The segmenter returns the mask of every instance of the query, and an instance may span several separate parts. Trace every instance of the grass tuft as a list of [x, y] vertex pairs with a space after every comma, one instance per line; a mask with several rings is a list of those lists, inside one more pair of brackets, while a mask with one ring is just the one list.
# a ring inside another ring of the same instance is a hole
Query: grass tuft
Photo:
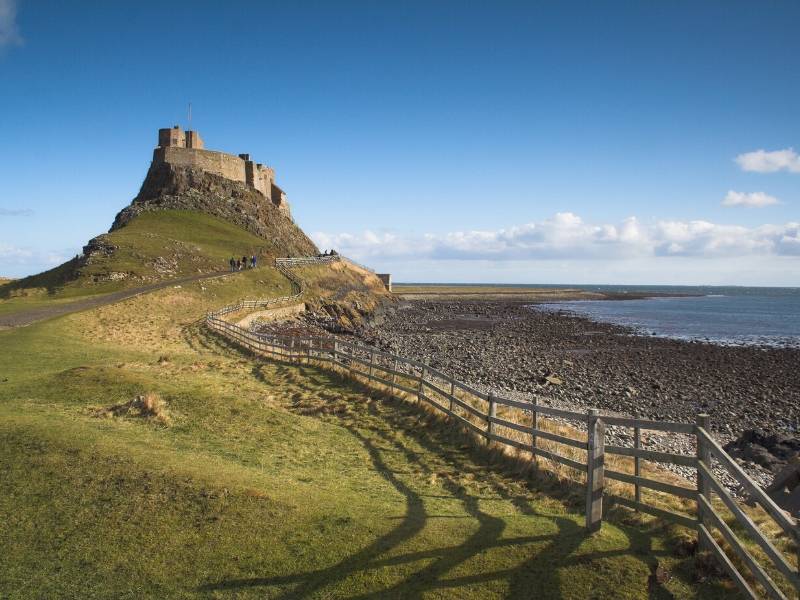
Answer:
[[151, 420], [163, 426], [168, 426], [172, 424], [172, 419], [168, 411], [166, 402], [156, 393], [152, 392], [147, 392], [146, 394], [137, 396], [132, 400], [105, 408], [97, 409], [92, 412], [95, 417], [136, 417]]

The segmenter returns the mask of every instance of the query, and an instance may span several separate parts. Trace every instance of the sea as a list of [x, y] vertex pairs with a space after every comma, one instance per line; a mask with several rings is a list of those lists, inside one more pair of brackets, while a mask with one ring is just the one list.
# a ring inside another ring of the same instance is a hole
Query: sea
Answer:
[[569, 301], [535, 305], [535, 310], [562, 311], [597, 321], [631, 327], [638, 333], [683, 340], [711, 342], [716, 344], [800, 348], [800, 288], [676, 286], [625, 286], [604, 285], [600, 286], [574, 286], [585, 290], [611, 293], [654, 294], [651, 298], [625, 300]]
[[598, 321], [630, 327], [638, 333], [691, 341], [700, 341], [726, 345], [737, 345], [800, 348], [800, 287], [649, 286], [645, 285], [576, 285], [519, 285], [518, 287], [563, 288], [619, 294], [643, 295], [654, 294], [651, 298], [624, 300], [568, 301], [531, 305], [532, 310], [561, 311]]

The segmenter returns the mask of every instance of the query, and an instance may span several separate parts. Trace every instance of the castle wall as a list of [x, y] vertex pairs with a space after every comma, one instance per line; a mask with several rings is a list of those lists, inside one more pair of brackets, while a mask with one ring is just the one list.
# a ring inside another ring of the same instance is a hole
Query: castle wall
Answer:
[[159, 147], [154, 150], [154, 161], [166, 162], [174, 165], [195, 168], [236, 181], [247, 184], [245, 169], [245, 161], [237, 157], [225, 153], [193, 148], [167, 147]]
[[200, 170], [241, 183], [259, 192], [291, 219], [289, 205], [282, 190], [274, 184], [274, 170], [269, 167], [251, 160], [249, 154], [239, 154], [238, 157], [225, 153], [203, 149], [203, 140], [196, 131], [184, 131], [178, 126], [159, 130], [159, 146], [154, 150], [153, 163], [163, 163]]
[[[271, 199], [272, 187], [272, 180], [274, 176], [274, 172], [268, 167], [250, 160], [244, 160], [245, 166], [245, 176], [247, 184], [263, 194], [267, 199]], [[242, 156], [249, 156], [247, 155], [239, 155]]]
[[288, 217], [291, 218], [290, 206], [286, 195], [281, 188], [275, 185], [274, 181], [270, 181], [271, 193], [271, 201], [279, 210]]

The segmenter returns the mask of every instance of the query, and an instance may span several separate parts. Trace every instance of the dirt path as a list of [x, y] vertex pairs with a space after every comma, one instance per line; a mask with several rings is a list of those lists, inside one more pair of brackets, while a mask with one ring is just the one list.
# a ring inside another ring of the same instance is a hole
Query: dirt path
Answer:
[[90, 309], [122, 301], [136, 296], [179, 284], [224, 276], [230, 272], [227, 271], [216, 272], [169, 280], [141, 287], [122, 290], [107, 294], [90, 297], [72, 302], [41, 307], [8, 315], [0, 315], [0, 329], [25, 326], [40, 321], [79, 311]]

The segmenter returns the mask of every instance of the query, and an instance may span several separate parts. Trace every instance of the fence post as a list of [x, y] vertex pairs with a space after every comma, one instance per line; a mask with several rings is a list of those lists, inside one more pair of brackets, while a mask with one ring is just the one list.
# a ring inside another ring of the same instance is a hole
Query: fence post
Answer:
[[349, 364], [350, 378], [355, 380], [355, 370], [356, 372], [355, 361], [351, 359], [355, 354], [355, 347], [351, 345], [351, 351], [346, 354], [350, 357], [349, 360]]
[[312, 353], [313, 337], [309, 337], [308, 339], [307, 356], [307, 364], [310, 365], [311, 363]]
[[532, 460], [535, 464], [537, 461], [536, 451], [537, 447], [537, 435], [533, 432], [538, 429], [538, 417], [537, 404], [538, 400], [535, 396], [531, 401], [531, 413], [532, 417], [531, 422], [531, 427], [532, 431], [531, 438]]
[[397, 357], [394, 358], [392, 377], [391, 375], [391, 382], [390, 391], [393, 396], [395, 392], [396, 371], [397, 373], [399, 365]]
[[599, 411], [591, 408], [588, 413], [588, 439], [586, 495], [586, 528], [591, 533], [599, 530], [602, 524], [603, 510], [604, 475], [604, 458], [605, 424], [599, 417]]
[[494, 433], [494, 424], [492, 419], [496, 417], [497, 404], [496, 403], [494, 394], [490, 391], [488, 395], [489, 408], [487, 422], [487, 429], [486, 436], [487, 444], [491, 443], [491, 437]]
[[334, 369], [337, 365], [335, 364], [338, 360], [338, 342], [334, 337], [333, 348], [333, 355], [332, 353], [334, 364]]
[[[634, 449], [641, 449], [641, 427], [634, 427]], [[641, 458], [638, 456], [634, 456], [634, 474], [637, 478], [641, 476]], [[635, 485], [635, 501], [640, 504], [641, 501], [641, 487], [638, 482]], [[636, 510], [638, 513], [638, 506]]]
[[[710, 470], [711, 468], [711, 452], [707, 445], [696, 430], [696, 451], [698, 462]], [[711, 502], [710, 491], [710, 483], [698, 468], [697, 475], [697, 484], [698, 494], [703, 497], [710, 503]], [[709, 419], [709, 414], [702, 413], [697, 415], [696, 420], [696, 427], [708, 431]], [[699, 525], [704, 524], [704, 513], [701, 502], [698, 501], [697, 506]], [[705, 542], [703, 536], [698, 535], [698, 549], [707, 551], [710, 550]]]
[[371, 351], [370, 356], [369, 374], [368, 378], [370, 382], [373, 380], [374, 367], [375, 359], [375, 353]]
[[426, 365], [423, 365], [421, 371], [418, 390], [417, 399], [418, 403], [420, 403], [422, 398], [421, 398], [424, 392], [424, 386], [426, 370]]
[[454, 410], [454, 399], [453, 401], [455, 390], [455, 385], [454, 380], [450, 379], [450, 392], [449, 407], [451, 414]]

